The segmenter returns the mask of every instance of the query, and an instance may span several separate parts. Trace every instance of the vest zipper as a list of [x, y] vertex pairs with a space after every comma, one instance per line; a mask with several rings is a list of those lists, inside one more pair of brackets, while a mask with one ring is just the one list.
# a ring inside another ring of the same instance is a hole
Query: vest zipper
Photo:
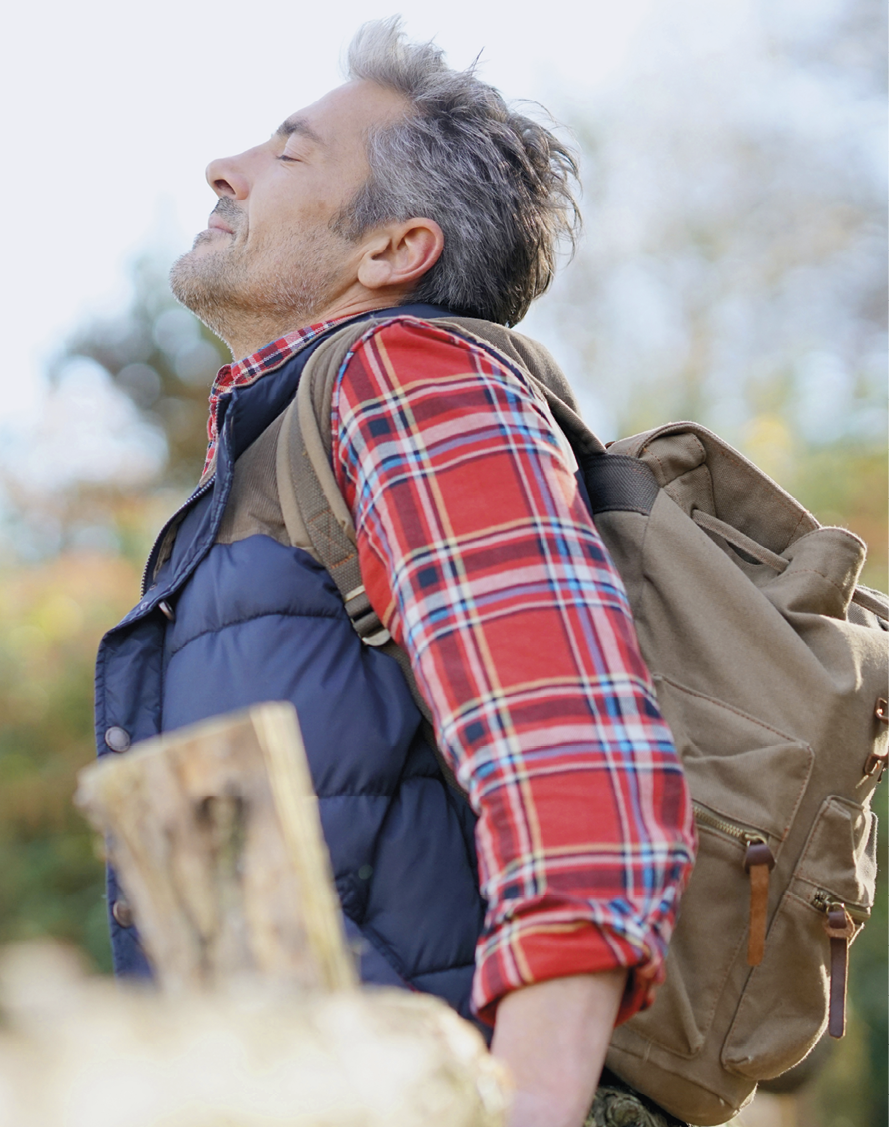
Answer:
[[193, 503], [207, 492], [215, 480], [215, 475], [210, 478], [183, 502], [167, 520], [159, 532], [148, 556], [143, 571], [140, 589], [140, 598], [144, 597], [148, 588], [149, 576], [149, 571], [157, 549], [174, 521]]
[[750, 894], [747, 961], [750, 966], [758, 966], [764, 957], [769, 893], [769, 875], [775, 864], [775, 860], [765, 836], [754, 828], [737, 824], [722, 817], [695, 800], [693, 806], [697, 822], [733, 839], [746, 846], [743, 864], [750, 881]]

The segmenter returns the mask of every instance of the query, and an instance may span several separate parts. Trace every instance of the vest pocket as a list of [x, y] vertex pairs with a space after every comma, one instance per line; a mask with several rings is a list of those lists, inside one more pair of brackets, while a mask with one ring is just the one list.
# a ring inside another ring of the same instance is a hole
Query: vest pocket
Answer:
[[335, 885], [343, 913], [359, 926], [365, 919], [369, 886], [372, 869], [370, 865], [364, 865], [357, 873], [352, 871], [336, 876]]
[[823, 1034], [827, 1023], [831, 967], [831, 944], [825, 925], [830, 904], [843, 905], [857, 935], [873, 906], [876, 865], [876, 818], [868, 809], [835, 796], [824, 800], [791, 881], [780, 903], [768, 932], [763, 963], [751, 972], [723, 1050], [722, 1061], [728, 1070], [753, 1079], [767, 1079], [781, 1074], [801, 1060]]

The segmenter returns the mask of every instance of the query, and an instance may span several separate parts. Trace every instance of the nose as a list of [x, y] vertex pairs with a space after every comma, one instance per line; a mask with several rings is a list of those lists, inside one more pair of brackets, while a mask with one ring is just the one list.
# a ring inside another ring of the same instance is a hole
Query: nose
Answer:
[[207, 167], [205, 176], [210, 186], [219, 197], [228, 197], [238, 200], [243, 200], [248, 196], [249, 184], [246, 176], [240, 166], [239, 157], [232, 157], [213, 160]]

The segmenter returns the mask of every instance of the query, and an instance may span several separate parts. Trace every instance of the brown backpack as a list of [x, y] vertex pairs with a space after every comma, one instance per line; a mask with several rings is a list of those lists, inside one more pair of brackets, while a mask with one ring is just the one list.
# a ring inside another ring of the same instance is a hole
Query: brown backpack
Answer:
[[[571, 395], [544, 350], [518, 335], [484, 321], [456, 318], [435, 322], [490, 351], [545, 402], [570, 441], [588, 488], [595, 523], [626, 585], [641, 648], [686, 771], [696, 813], [700, 850], [669, 950], [666, 981], [652, 1006], [615, 1030], [607, 1062], [612, 1071], [673, 1114], [703, 1127], [724, 1123], [752, 1097], [758, 1081], [775, 1077], [799, 1062], [824, 1034], [843, 1035], [847, 950], [872, 910], [876, 869], [876, 819], [869, 802], [887, 761], [887, 600], [857, 585], [866, 545], [848, 530], [820, 526], [813, 516], [743, 456], [697, 423], [673, 423], [603, 447], [565, 401]], [[361, 640], [393, 653], [428, 719], [407, 662], [372, 611], [360, 579], [351, 515], [338, 491], [330, 462], [330, 406], [333, 383], [350, 349], [370, 327], [364, 322], [347, 326], [318, 348], [303, 372], [297, 396], [284, 415], [277, 443], [277, 487], [290, 540], [312, 552], [333, 575]]]

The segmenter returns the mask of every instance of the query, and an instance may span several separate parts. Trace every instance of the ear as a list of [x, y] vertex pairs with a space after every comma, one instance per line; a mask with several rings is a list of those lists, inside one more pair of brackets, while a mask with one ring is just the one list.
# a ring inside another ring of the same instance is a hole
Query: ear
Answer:
[[426, 218], [412, 218], [403, 222], [386, 224], [369, 234], [358, 268], [358, 281], [369, 290], [392, 288], [411, 290], [416, 283], [437, 261], [444, 247], [444, 235], [438, 224], [433, 220]]

